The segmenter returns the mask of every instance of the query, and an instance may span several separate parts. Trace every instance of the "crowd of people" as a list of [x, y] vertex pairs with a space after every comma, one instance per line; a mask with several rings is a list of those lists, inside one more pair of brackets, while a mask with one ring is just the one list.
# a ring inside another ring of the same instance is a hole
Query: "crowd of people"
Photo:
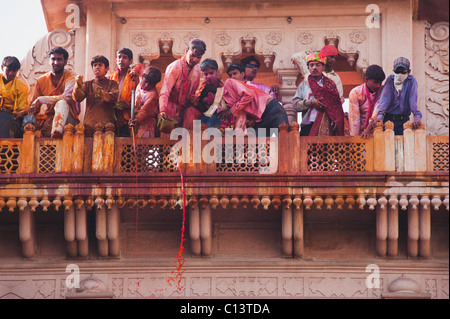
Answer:
[[[210, 59], [202, 59], [206, 51], [206, 43], [200, 39], [193, 39], [182, 57], [168, 65], [159, 93], [156, 87], [162, 78], [162, 71], [152, 66], [145, 68], [141, 63], [133, 64], [133, 52], [127, 48], [119, 50], [116, 57], [117, 70], [109, 73], [110, 67], [108, 59], [101, 55], [93, 57], [90, 63], [95, 78], [87, 81], [66, 68], [69, 56], [65, 48], [57, 47], [49, 51], [51, 70], [39, 78], [30, 95], [26, 85], [16, 77], [21, 64], [16, 57], [5, 57], [2, 63], [0, 78], [0, 109], [4, 121], [9, 118], [14, 130], [0, 130], [0, 138], [20, 137], [26, 124], [34, 124], [41, 137], [61, 138], [64, 132], [64, 126], [69, 123], [75, 125], [80, 122], [81, 102], [86, 100], [83, 121], [86, 136], [93, 136], [97, 124], [114, 123], [117, 137], [129, 137], [133, 127], [137, 137], [157, 137], [175, 127], [193, 128], [194, 121], [199, 120], [207, 127], [215, 127], [223, 131], [228, 128], [241, 130], [245, 133], [250, 127], [269, 136], [269, 130], [289, 121], [286, 112], [279, 100], [279, 85], [270, 86], [254, 82], [261, 64], [255, 56], [249, 56], [229, 66], [226, 71], [229, 78], [222, 81], [217, 61]], [[401, 56], [394, 61], [393, 70], [394, 74], [387, 77], [379, 65], [370, 65], [365, 72], [365, 82], [350, 91], [348, 116], [343, 111], [344, 93], [341, 79], [333, 69], [338, 53], [337, 47], [326, 45], [318, 52], [313, 52], [305, 57], [307, 69], [292, 101], [293, 108], [302, 114], [300, 136], [342, 136], [346, 135], [370, 137], [377, 122], [393, 121], [396, 136], [403, 134], [403, 124], [409, 120], [411, 112], [414, 116], [413, 129], [420, 128], [422, 115], [417, 106], [417, 83], [411, 72], [409, 60]]]

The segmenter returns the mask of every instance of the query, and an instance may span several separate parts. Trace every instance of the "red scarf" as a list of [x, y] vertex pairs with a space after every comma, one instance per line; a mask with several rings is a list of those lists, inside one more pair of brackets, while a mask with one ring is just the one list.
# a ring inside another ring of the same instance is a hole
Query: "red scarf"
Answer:
[[310, 132], [309, 136], [317, 136], [319, 131], [320, 126], [324, 115], [326, 113], [331, 120], [335, 123], [335, 129], [334, 135], [339, 136], [344, 136], [344, 114], [341, 102], [339, 93], [336, 86], [334, 82], [327, 77], [323, 76], [323, 86], [320, 86], [317, 82], [312, 79], [311, 74], [308, 78], [308, 82], [314, 96], [317, 99], [324, 105], [325, 112], [321, 111], [319, 111]]
[[367, 128], [369, 121], [373, 114], [375, 103], [379, 98], [380, 97], [380, 93], [382, 90], [382, 88], [381, 87], [375, 95], [374, 96], [372, 100], [372, 96], [367, 86], [367, 84], [364, 84], [364, 88], [363, 86], [365, 96], [369, 103], [366, 118], [364, 128]]

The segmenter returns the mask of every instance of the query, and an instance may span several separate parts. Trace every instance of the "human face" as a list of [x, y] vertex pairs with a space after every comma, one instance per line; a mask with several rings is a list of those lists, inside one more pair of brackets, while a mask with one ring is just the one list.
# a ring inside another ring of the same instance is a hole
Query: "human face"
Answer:
[[127, 54], [122, 53], [118, 53], [116, 60], [116, 62], [120, 70], [128, 70], [132, 62], [131, 58], [130, 60]]
[[16, 70], [14, 71], [3, 65], [2, 66], [2, 70], [4, 73], [4, 78], [9, 82], [14, 80], [18, 72], [18, 70]]
[[245, 78], [249, 81], [253, 81], [255, 77], [256, 77], [258, 72], [258, 68], [256, 62], [251, 62], [246, 65], [245, 66]]
[[324, 69], [324, 64], [318, 61], [312, 61], [308, 63], [308, 69], [310, 72], [313, 78], [320, 79], [322, 75], [322, 73]]
[[402, 67], [397, 67], [396, 71], [395, 69], [394, 72], [396, 74], [408, 74], [409, 72], [409, 70], [407, 70]]
[[54, 74], [59, 74], [63, 72], [65, 67], [67, 63], [67, 62], [66, 58], [65, 60], [63, 54], [59, 53], [55, 53], [50, 56], [50, 63]]
[[105, 76], [109, 69], [110, 68], [106, 67], [104, 63], [100, 62], [95, 62], [92, 67], [93, 69], [94, 74], [96, 78], [101, 78]]
[[199, 63], [202, 57], [202, 55], [196, 53], [195, 51], [191, 50], [187, 50], [186, 53], [186, 61], [189, 67], [191, 68]]
[[145, 77], [143, 77], [142, 80], [141, 84], [141, 88], [145, 91], [148, 91], [152, 89], [153, 87], [153, 85], [147, 81]]
[[336, 57], [338, 56], [335, 55], [329, 55], [325, 57], [327, 58], [326, 65], [328, 67], [332, 67], [336, 61]]
[[237, 69], [235, 69], [229, 72], [228, 73], [229, 77], [236, 80], [243, 81], [244, 81], [245, 77], [245, 73], [243, 72], [241, 72]]
[[219, 78], [219, 74], [218, 70], [217, 70], [209, 68], [203, 72], [203, 74], [206, 84], [211, 85], [216, 85], [218, 82]]
[[366, 82], [367, 87], [371, 93], [376, 92], [380, 89], [381, 85], [381, 82], [376, 81], [372, 79], [367, 79]]

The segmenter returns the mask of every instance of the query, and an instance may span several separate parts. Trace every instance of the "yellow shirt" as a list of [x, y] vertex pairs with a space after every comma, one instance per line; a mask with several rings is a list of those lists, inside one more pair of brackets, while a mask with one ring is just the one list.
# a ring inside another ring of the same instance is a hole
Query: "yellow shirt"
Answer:
[[0, 74], [0, 94], [2, 101], [0, 107], [4, 109], [13, 113], [17, 113], [24, 110], [28, 108], [28, 88], [26, 84], [21, 81], [17, 78], [5, 84], [3, 78], [3, 74]]

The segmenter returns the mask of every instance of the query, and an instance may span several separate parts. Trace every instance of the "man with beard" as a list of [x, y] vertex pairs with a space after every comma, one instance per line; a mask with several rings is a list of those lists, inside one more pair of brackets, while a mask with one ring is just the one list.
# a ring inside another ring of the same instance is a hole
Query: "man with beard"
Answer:
[[386, 80], [379, 102], [377, 122], [385, 122], [390, 121], [394, 123], [394, 129], [395, 135], [403, 135], [403, 124], [409, 120], [411, 113], [414, 115], [413, 128], [415, 130], [421, 127], [421, 123], [422, 115], [417, 106], [418, 92], [417, 94], [418, 85], [414, 76], [410, 74], [410, 63], [408, 59], [403, 57], [399, 57], [394, 62], [394, 75], [390, 75]]
[[49, 53], [50, 63], [52, 70], [39, 78], [36, 83], [32, 100], [33, 101], [30, 107], [36, 116], [37, 122], [37, 130], [41, 130], [41, 136], [55, 138], [62, 137], [64, 126], [68, 123], [75, 125], [78, 123], [78, 115], [80, 111], [75, 102], [72, 98], [72, 94], [75, 83], [75, 76], [74, 72], [64, 69], [68, 61], [69, 54], [63, 47], [55, 47]]
[[177, 126], [181, 126], [188, 129], [192, 128], [194, 119], [198, 116], [198, 110], [191, 104], [191, 100], [200, 84], [201, 72], [200, 68], [198, 64], [206, 50], [206, 44], [200, 39], [192, 39], [183, 56], [179, 59], [171, 63], [166, 69], [165, 75], [160, 92], [159, 102], [160, 110], [158, 118], [171, 119], [177, 122]]
[[338, 90], [334, 82], [322, 74], [326, 64], [326, 57], [319, 52], [314, 52], [305, 57], [310, 75], [300, 84], [292, 101], [292, 104], [295, 110], [303, 113], [300, 136], [344, 136], [344, 114]]

